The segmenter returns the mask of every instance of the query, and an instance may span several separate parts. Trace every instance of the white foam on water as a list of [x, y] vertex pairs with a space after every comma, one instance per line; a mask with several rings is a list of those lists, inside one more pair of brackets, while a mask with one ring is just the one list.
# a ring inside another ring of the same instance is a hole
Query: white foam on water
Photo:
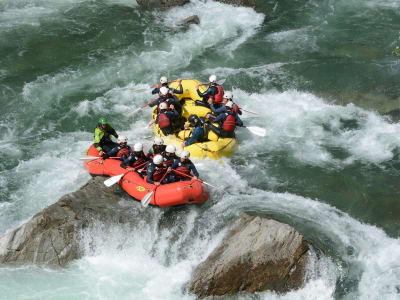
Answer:
[[[291, 90], [283, 92], [269, 91], [262, 94], [250, 94], [238, 89], [233, 89], [234, 100], [245, 109], [262, 113], [260, 117], [255, 118], [250, 114], [244, 113], [242, 118], [246, 125], [264, 127], [267, 131], [267, 136], [263, 138], [254, 138], [254, 143], [241, 145], [241, 149], [252, 150], [255, 146], [266, 151], [284, 150], [288, 152], [296, 160], [307, 164], [318, 165], [329, 164], [335, 166], [344, 166], [359, 161], [378, 164], [392, 159], [396, 149], [400, 148], [400, 123], [391, 123], [386, 119], [374, 112], [364, 110], [353, 105], [342, 106], [328, 103], [313, 94]], [[345, 159], [336, 158], [328, 149], [340, 149], [348, 154]]]

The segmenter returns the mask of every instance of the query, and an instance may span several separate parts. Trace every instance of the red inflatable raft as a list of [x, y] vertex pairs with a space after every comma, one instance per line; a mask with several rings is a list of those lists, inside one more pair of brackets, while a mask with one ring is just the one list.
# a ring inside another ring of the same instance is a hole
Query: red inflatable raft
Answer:
[[[83, 162], [85, 167], [91, 175], [97, 175], [114, 176], [126, 173], [122, 178], [119, 183], [126, 192], [137, 200], [142, 200], [145, 195], [152, 191], [153, 191], [152, 199], [150, 200], [150, 204], [163, 207], [186, 204], [200, 204], [205, 202], [209, 196], [209, 192], [205, 185], [204, 185], [198, 180], [183, 181], [156, 186], [147, 182], [136, 172], [132, 170], [130, 171], [120, 167], [120, 160], [110, 158], [105, 160], [97, 159]], [[87, 150], [87, 155], [94, 156], [99, 156], [98, 152], [93, 145]]]

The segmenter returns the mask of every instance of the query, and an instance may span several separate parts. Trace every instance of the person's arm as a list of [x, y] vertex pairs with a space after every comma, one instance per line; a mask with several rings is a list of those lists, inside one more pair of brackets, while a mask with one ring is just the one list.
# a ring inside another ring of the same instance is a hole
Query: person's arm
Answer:
[[157, 87], [152, 90], [152, 94], [158, 94], [159, 92], [159, 88]]
[[202, 93], [203, 92], [200, 92], [199, 88], [197, 88], [197, 92], [200, 97], [204, 97], [209, 96], [210, 92], [210, 88], [206, 88], [208, 89], [206, 91]]
[[183, 87], [181, 83], [179, 83], [179, 90], [171, 88], [169, 89], [175, 94], [183, 94]]
[[167, 111], [166, 113], [169, 119], [170, 117], [170, 119], [173, 118], [178, 117], [179, 115], [179, 114], [176, 110], [176, 109], [171, 110], [173, 111]]
[[159, 105], [160, 102], [162, 102], [161, 98], [158, 98], [157, 100], [153, 102], [148, 105], [149, 107], [153, 107], [157, 105]]
[[115, 130], [112, 126], [108, 124], [108, 130], [110, 133], [112, 135], [116, 138], [118, 138], [118, 135]]
[[226, 112], [226, 110], [225, 106], [221, 106], [220, 108], [216, 108], [214, 107], [214, 103], [212, 103], [211, 102], [210, 107], [213, 113], [218, 114]]
[[103, 156], [104, 159], [115, 156], [118, 152], [121, 149], [118, 146], [113, 148], [105, 154]]
[[224, 121], [226, 117], [225, 114], [222, 113], [220, 114], [216, 117], [211, 120], [212, 122], [216, 123]]
[[171, 169], [176, 169], [178, 167], [179, 159], [175, 159], [172, 165], [171, 164]]
[[148, 152], [146, 156], [146, 159], [149, 160], [154, 151], [153, 148], [154, 147], [151, 147]]
[[194, 176], [199, 177], [199, 174], [194, 164], [191, 162], [191, 167], [190, 165], [191, 170], [194, 175]]

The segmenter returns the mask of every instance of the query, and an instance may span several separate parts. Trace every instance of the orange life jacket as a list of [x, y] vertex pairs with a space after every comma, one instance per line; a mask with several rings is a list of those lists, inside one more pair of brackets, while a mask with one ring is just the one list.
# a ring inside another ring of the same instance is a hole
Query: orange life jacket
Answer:
[[234, 131], [236, 127], [236, 119], [233, 113], [228, 113], [228, 115], [225, 120], [223, 124], [223, 129], [226, 131]]

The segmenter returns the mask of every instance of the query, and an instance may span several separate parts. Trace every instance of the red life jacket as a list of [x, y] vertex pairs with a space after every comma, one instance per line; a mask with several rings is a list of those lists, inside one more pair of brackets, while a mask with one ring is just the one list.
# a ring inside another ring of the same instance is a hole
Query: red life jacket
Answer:
[[165, 173], [166, 169], [163, 167], [159, 167], [155, 166], [155, 170], [153, 174], [153, 179], [154, 181], [158, 181], [162, 178]]
[[170, 120], [166, 114], [166, 113], [161, 112], [158, 116], [158, 120], [157, 121], [160, 128], [166, 128], [170, 126], [171, 124]]
[[233, 104], [233, 106], [232, 111], [236, 114], [240, 113], [239, 112], [239, 106], [237, 104]]
[[223, 124], [223, 129], [226, 131], [234, 131], [236, 127], [236, 120], [234, 114], [230, 113], [228, 113], [228, 115], [225, 120]]
[[[218, 93], [214, 95], [214, 99], [213, 101], [216, 103], [222, 103], [224, 92], [224, 91], [221, 85], [216, 85], [217, 90], [218, 88]], [[212, 96], [210, 94], [210, 97], [212, 100], [213, 96]]]
[[[190, 167], [189, 169], [190, 162], [183, 162], [185, 163], [180, 162], [179, 161], [178, 166], [176, 169], [177, 171], [185, 174], [190, 175]], [[185, 178], [186, 176], [181, 175], [178, 173], [176, 173], [177, 177], [180, 178]]]
[[118, 151], [117, 156], [118, 157], [122, 157], [122, 155], [126, 155], [124, 156], [129, 157], [130, 155], [129, 149], [127, 147], [123, 147], [125, 148], [122, 148]]

